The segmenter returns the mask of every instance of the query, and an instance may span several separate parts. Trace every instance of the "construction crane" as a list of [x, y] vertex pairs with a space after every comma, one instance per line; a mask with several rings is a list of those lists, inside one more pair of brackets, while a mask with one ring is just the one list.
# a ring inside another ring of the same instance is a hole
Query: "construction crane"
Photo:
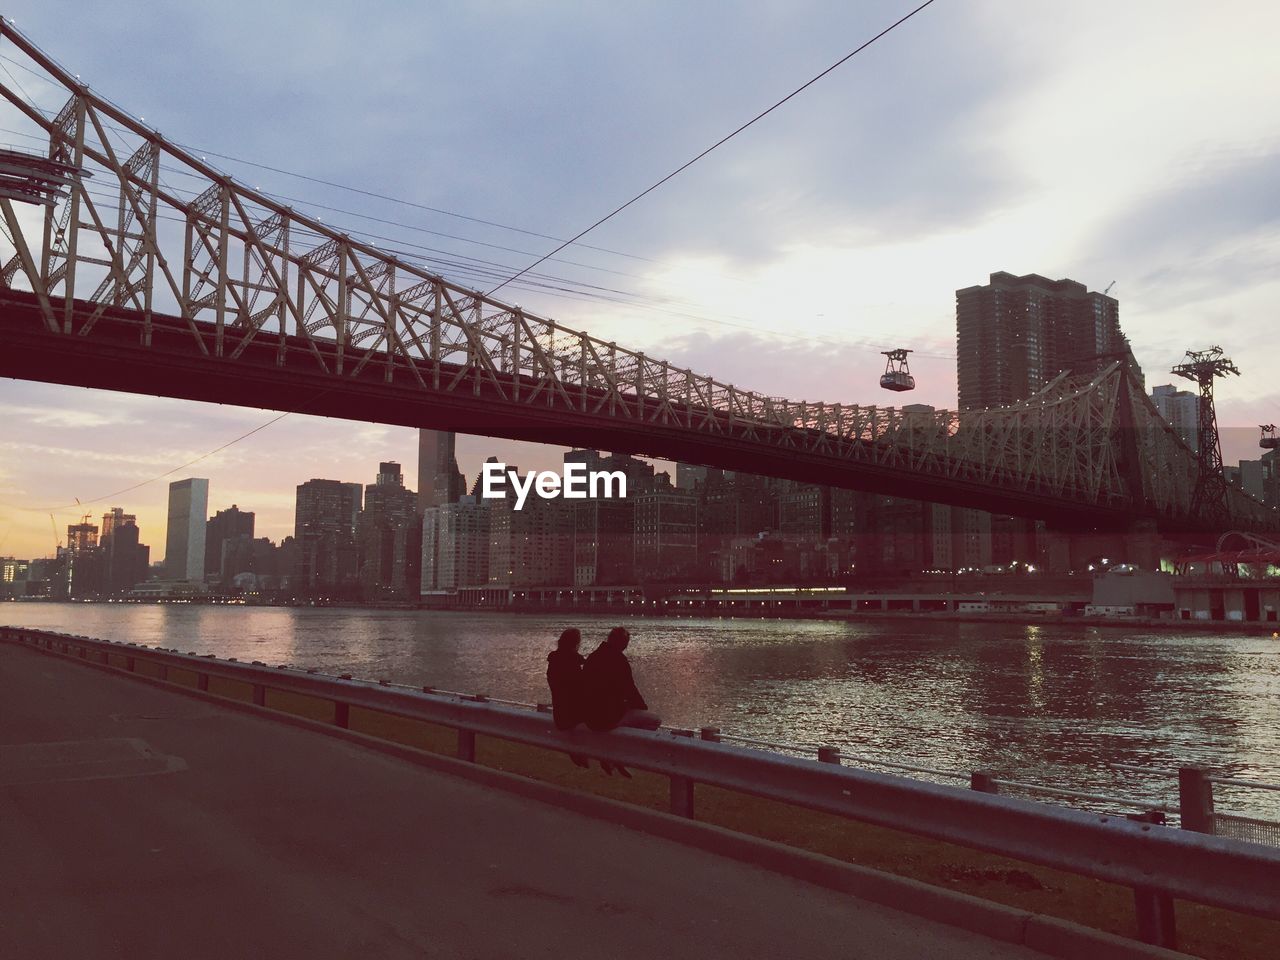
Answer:
[[882, 352], [887, 358], [886, 369], [880, 380], [880, 386], [885, 389], [897, 392], [909, 391], [915, 389], [915, 381], [909, 370], [907, 356], [912, 351], [908, 349], [897, 349]]
[[1280, 439], [1275, 432], [1277, 428], [1275, 424], [1268, 424], [1266, 425], [1261, 425], [1261, 432], [1260, 447], [1264, 449], [1276, 449], [1280, 448]]
[[1103, 296], [1107, 296], [1114, 285], [1118, 281], [1112, 280], [1104, 290], [1102, 294]]
[[51, 512], [49, 515], [54, 536], [56, 548], [54, 557], [56, 557], [61, 550], [63, 545], [59, 535], [56, 520]]

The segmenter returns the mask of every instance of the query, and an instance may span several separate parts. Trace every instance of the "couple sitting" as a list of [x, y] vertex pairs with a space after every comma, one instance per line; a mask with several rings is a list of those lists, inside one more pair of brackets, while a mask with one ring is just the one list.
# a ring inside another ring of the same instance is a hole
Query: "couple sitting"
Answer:
[[[624, 653], [630, 638], [626, 628], [614, 627], [604, 642], [588, 657], [584, 658], [578, 652], [581, 641], [580, 631], [574, 627], [564, 630], [558, 640], [557, 648], [548, 655], [547, 679], [551, 690], [554, 723], [559, 730], [570, 730], [582, 722], [593, 731], [607, 731], [619, 726], [658, 729], [661, 719], [650, 711], [635, 685], [629, 661]], [[625, 776], [630, 776], [623, 766], [601, 761], [602, 768], [610, 775], [616, 770]], [[587, 757], [570, 753], [570, 758], [579, 766], [588, 767]]]

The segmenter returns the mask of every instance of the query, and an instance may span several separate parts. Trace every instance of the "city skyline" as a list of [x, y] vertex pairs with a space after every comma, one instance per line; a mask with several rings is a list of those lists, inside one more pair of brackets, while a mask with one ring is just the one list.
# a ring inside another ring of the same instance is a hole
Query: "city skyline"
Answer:
[[[591, 242], [651, 260], [622, 259], [578, 248], [563, 257], [631, 274], [623, 278], [557, 263], [553, 271], [675, 300], [660, 308], [576, 302], [526, 290], [504, 290], [508, 299], [619, 342], [771, 394], [866, 403], [887, 401], [875, 385], [883, 346], [911, 346], [919, 402], [955, 406], [953, 294], [999, 270], [1078, 279], [1095, 291], [1116, 280], [1124, 327], [1152, 386], [1173, 380], [1163, 374], [1187, 349], [1218, 341], [1241, 362], [1243, 376], [1220, 385], [1218, 408], [1230, 462], [1257, 455], [1255, 423], [1275, 421], [1280, 405], [1268, 362], [1267, 317], [1274, 315], [1276, 128], [1263, 108], [1276, 71], [1261, 47], [1274, 11], [1241, 10], [1254, 29], [1229, 32], [1199, 7], [1159, 5], [1163, 31], [1146, 29], [1150, 4], [1107, 12], [1108, 31], [1095, 29], [1102, 6], [1081, 3], [1040, 25], [995, 21], [999, 6], [979, 3], [966, 16], [941, 7], [873, 54], [886, 82], [872, 87], [859, 69], [837, 74], [671, 187], [604, 228]], [[713, 27], [694, 11], [631, 15], [636, 40], [599, 67], [618, 82], [584, 106], [586, 126], [545, 112], [517, 129], [535, 149], [525, 167], [497, 165], [483, 184], [451, 171], [464, 157], [453, 142], [382, 125], [360, 106], [411, 64], [409, 50], [391, 51], [391, 64], [364, 68], [348, 91], [341, 149], [324, 149], [334, 131], [307, 118], [334, 105], [299, 84], [297, 109], [275, 124], [251, 123], [255, 73], [247, 67], [218, 103], [207, 102], [215, 70], [245, 54], [218, 31], [199, 32], [179, 84], [150, 83], [145, 64], [121, 72], [109, 3], [81, 34], [56, 28], [47, 10], [18, 5], [19, 25], [90, 82], [184, 142], [555, 235], [569, 235], [618, 194], [768, 95], [827, 51], [808, 45], [743, 71], [736, 57], [788, 24], [743, 23], [720, 41], [718, 58], [696, 58], [683, 46]], [[163, 497], [150, 488], [106, 497], [198, 457], [275, 416], [265, 412], [4, 381], [0, 399], [10, 413], [0, 446], [0, 554], [49, 553], [48, 512], [62, 525], [79, 515], [81, 503], [136, 510], [142, 529], [156, 529]], [[415, 463], [413, 431], [293, 416], [190, 469], [212, 479], [213, 505], [252, 504], [264, 534], [278, 540], [290, 526], [287, 490], [312, 477], [364, 478], [358, 466], [384, 459]], [[468, 233], [458, 221], [408, 212], [249, 167], [235, 170], [271, 191], [447, 232]], [[488, 454], [535, 469], [556, 464], [561, 449], [461, 437], [458, 461], [469, 479]], [[498, 74], [471, 91], [448, 87], [435, 101], [452, 123], [467, 123], [510, 97]], [[616, 111], [637, 117], [663, 144], [603, 143], [581, 133]], [[893, 5], [873, 3], [855, 13], [817, 4], [805, 9], [837, 34], [865, 34]], [[643, 37], [665, 35], [672, 17], [683, 31], [662, 76], [641, 73]], [[1180, 72], [1178, 55], [1209, 36], [1231, 53], [1211, 75]], [[677, 82], [703, 93], [666, 120], [654, 115], [656, 93]], [[941, 101], [919, 69], [929, 60], [965, 79]], [[551, 176], [547, 162], [567, 143], [582, 151], [573, 177]], [[545, 253], [541, 242], [475, 226], [474, 238]], [[424, 177], [386, 160], [416, 152], [440, 160]], [[567, 77], [539, 65], [538, 80], [568, 103]], [[840, 163], [813, 168], [817, 131]], [[562, 16], [553, 12], [527, 37], [534, 50]], [[1065, 52], [1087, 35], [1091, 58], [1086, 66]], [[973, 35], [972, 47], [956, 51], [946, 40], [958, 29]], [[467, 12], [455, 28], [483, 25], [487, 14]], [[341, 59], [352, 51], [323, 36], [318, 42]], [[725, 274], [751, 274], [751, 285], [726, 279]]]

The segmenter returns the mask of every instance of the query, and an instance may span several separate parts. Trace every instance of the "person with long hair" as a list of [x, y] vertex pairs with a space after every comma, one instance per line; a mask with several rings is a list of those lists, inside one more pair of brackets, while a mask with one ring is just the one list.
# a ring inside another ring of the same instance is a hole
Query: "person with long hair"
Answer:
[[[581, 635], [579, 629], [570, 627], [561, 632], [556, 649], [548, 654], [547, 679], [552, 698], [553, 721], [558, 730], [571, 730], [585, 720], [585, 701], [582, 674], [584, 658], [578, 651], [581, 641]], [[577, 765], [585, 768], [589, 766], [589, 759], [582, 754], [569, 753], [570, 760]]]

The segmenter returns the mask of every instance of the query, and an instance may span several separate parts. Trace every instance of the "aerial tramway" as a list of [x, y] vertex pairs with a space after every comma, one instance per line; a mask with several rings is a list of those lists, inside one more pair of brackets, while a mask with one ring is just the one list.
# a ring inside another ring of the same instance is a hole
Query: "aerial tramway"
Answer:
[[915, 389], [915, 380], [909, 370], [907, 356], [912, 350], [902, 348], [882, 352], [887, 358], [886, 368], [880, 379], [880, 386], [884, 389], [896, 392], [909, 391]]

